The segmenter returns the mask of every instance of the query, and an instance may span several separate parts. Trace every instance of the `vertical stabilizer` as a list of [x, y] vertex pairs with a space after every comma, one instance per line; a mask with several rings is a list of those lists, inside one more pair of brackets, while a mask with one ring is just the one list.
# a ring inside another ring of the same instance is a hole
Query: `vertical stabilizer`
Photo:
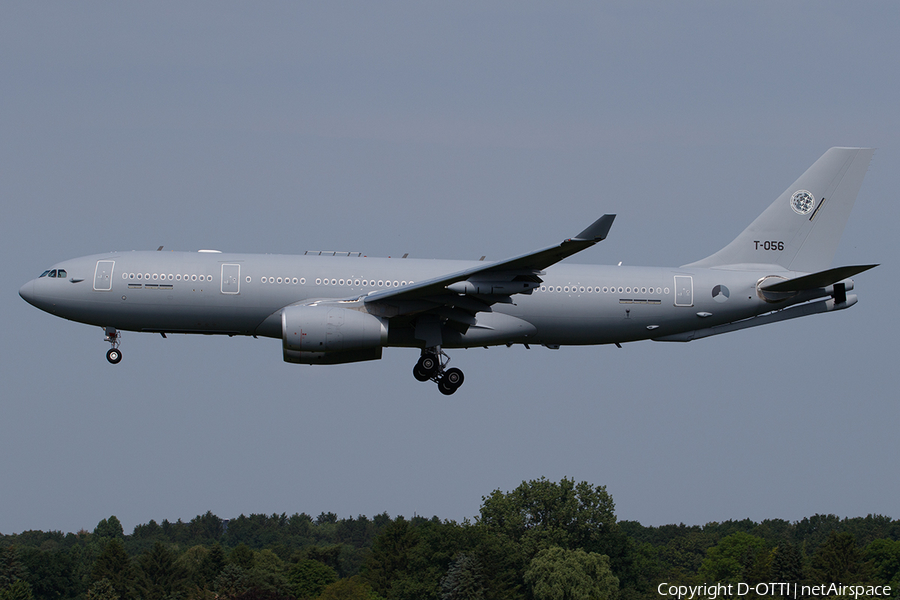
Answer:
[[831, 265], [841, 236], [875, 149], [835, 147], [830, 149], [819, 159], [747, 228], [731, 243], [711, 256], [685, 266], [706, 268], [745, 265], [775, 264], [792, 271], [815, 272], [828, 269]]

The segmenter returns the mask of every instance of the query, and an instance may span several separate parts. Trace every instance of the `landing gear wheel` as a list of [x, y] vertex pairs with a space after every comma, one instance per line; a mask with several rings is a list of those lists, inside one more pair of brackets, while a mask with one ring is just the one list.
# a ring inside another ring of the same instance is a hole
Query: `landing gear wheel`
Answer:
[[457, 388], [448, 386], [444, 381], [438, 381], [438, 388], [441, 393], [445, 395], [451, 395], [455, 392]]
[[418, 364], [413, 367], [413, 374], [416, 380], [423, 382], [428, 381], [432, 377], [426, 373], [423, 373], [420, 369]]
[[420, 381], [427, 381], [436, 375], [440, 367], [440, 362], [434, 354], [427, 353], [422, 355], [416, 364], [413, 370], [414, 377]]
[[440, 364], [437, 356], [430, 354], [423, 354], [420, 358], [417, 364], [422, 372], [432, 375], [436, 372]]
[[447, 370], [438, 382], [439, 391], [445, 395], [451, 395], [461, 386], [464, 381], [464, 376], [461, 370], [457, 368], [452, 368]]
[[120, 351], [116, 348], [112, 348], [107, 352], [106, 356], [108, 361], [112, 364], [117, 364], [122, 360], [122, 355]]
[[446, 370], [444, 376], [442, 377], [442, 381], [446, 381], [449, 385], [455, 388], [459, 388], [463, 384], [464, 380], [464, 374], [460, 369], [456, 368], [451, 368]]

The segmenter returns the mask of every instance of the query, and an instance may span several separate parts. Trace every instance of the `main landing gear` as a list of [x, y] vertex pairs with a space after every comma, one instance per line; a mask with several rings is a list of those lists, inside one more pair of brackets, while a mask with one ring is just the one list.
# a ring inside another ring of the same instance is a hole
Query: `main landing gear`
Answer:
[[106, 327], [105, 330], [106, 334], [105, 341], [109, 342], [112, 346], [106, 355], [108, 361], [112, 364], [118, 364], [122, 358], [122, 353], [118, 348], [120, 341], [120, 334], [114, 327]]
[[424, 348], [420, 358], [413, 369], [413, 374], [416, 379], [423, 382], [431, 380], [436, 382], [441, 393], [448, 395], [452, 394], [464, 383], [464, 374], [459, 368], [445, 368], [449, 361], [449, 357], [438, 347]]

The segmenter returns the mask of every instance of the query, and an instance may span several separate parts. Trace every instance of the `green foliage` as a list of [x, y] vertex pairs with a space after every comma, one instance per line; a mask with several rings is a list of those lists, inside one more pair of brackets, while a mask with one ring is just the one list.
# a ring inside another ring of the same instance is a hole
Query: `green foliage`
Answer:
[[[658, 600], [657, 584], [696, 584], [706, 577], [740, 578], [744, 581], [817, 582], [834, 578], [843, 583], [863, 582], [900, 588], [900, 521], [877, 515], [846, 519], [820, 514], [794, 523], [774, 518], [757, 524], [749, 519], [709, 523], [702, 526], [670, 525], [648, 528], [636, 522], [616, 522], [612, 500], [603, 488], [565, 479], [557, 483], [542, 479], [524, 483], [508, 494], [496, 490], [486, 498], [476, 523], [443, 521], [436, 517], [392, 518], [388, 514], [343, 519], [327, 511], [312, 519], [307, 513], [240, 516], [227, 522], [209, 512], [186, 522], [165, 520], [136, 526], [132, 535], [123, 535], [121, 523], [113, 516], [100, 522], [94, 530], [75, 533], [29, 531], [0, 537], [0, 595], [45, 600], [126, 600], [155, 597], [176, 600], [258, 600], [297, 599], [291, 578], [310, 566], [326, 573], [308, 598], [354, 598], [368, 596], [368, 600], [441, 600], [445, 598], [482, 598], [486, 600], [536, 600], [542, 588], [537, 588], [541, 552], [552, 549], [609, 556], [609, 570], [618, 580], [619, 600]], [[557, 571], [564, 573], [568, 560], [559, 560]]]
[[872, 575], [875, 581], [883, 585], [889, 585], [895, 590], [900, 589], [900, 540], [877, 539], [873, 541], [866, 547], [864, 557], [872, 567]]
[[327, 586], [318, 597], [317, 600], [382, 600], [374, 591], [368, 583], [364, 582], [362, 578], [358, 575], [353, 577], [341, 579]]
[[606, 492], [605, 486], [593, 486], [585, 481], [575, 484], [574, 480], [563, 478], [558, 484], [542, 478], [523, 483], [512, 492], [504, 493], [499, 490], [484, 498], [480, 513], [480, 523], [492, 530], [507, 536], [523, 546], [526, 555], [531, 557], [541, 549], [554, 546], [571, 549], [579, 548], [601, 552], [607, 550], [611, 542], [610, 537], [618, 533], [612, 497]]
[[131, 594], [134, 571], [130, 558], [125, 549], [121, 540], [113, 537], [105, 546], [92, 565], [90, 573], [90, 581], [94, 583], [106, 579], [120, 598], [129, 598]]
[[811, 560], [811, 576], [815, 581], [836, 582], [847, 584], [865, 582], [869, 572], [869, 565], [865, 563], [862, 551], [858, 548], [853, 534], [846, 532], [839, 533], [832, 530], [826, 541], [819, 546]]
[[21, 578], [0, 590], [0, 600], [32, 600], [33, 596], [30, 584], [23, 580]]
[[27, 575], [23, 575], [31, 586], [34, 596], [38, 598], [70, 598], [76, 596], [81, 590], [79, 579], [80, 554], [77, 549], [69, 550], [59, 548], [57, 544], [49, 544], [46, 551], [35, 548], [24, 548], [19, 551], [22, 566]]
[[252, 550], [245, 544], [243, 542], [231, 550], [228, 556], [228, 563], [235, 565], [246, 571], [248, 571], [253, 568], [255, 561], [255, 556]]
[[657, 596], [654, 584], [661, 575], [662, 568], [657, 549], [647, 542], [639, 543], [629, 539], [628, 560], [627, 569], [616, 572], [619, 582], [620, 589], [627, 588], [633, 596], [652, 592]]
[[0, 590], [4, 590], [16, 582], [24, 578], [25, 572], [16, 548], [12, 546], [0, 547]]
[[190, 539], [196, 541], [201, 540], [201, 543], [211, 543], [220, 539], [224, 532], [223, 521], [209, 510], [204, 515], [196, 517], [189, 522], [189, 529]]
[[305, 550], [305, 558], [320, 562], [334, 569], [336, 573], [340, 574], [341, 568], [341, 557], [344, 545], [336, 544], [328, 546], [311, 546]]
[[281, 596], [291, 594], [291, 588], [287, 576], [287, 566], [283, 560], [271, 550], [265, 549], [256, 553], [254, 565], [250, 572], [252, 585], [254, 589]]
[[[524, 571], [539, 552], [554, 547], [607, 556], [613, 571], [627, 575], [630, 569], [629, 542], [616, 523], [613, 500], [603, 486], [593, 486], [586, 482], [575, 483], [572, 479], [563, 478], [558, 484], [543, 478], [523, 483], [508, 494], [496, 489], [490, 496], [484, 497], [478, 524], [505, 543], [510, 559], [515, 565], [515, 574], [507, 579], [511, 588], [524, 585]], [[637, 576], [629, 575], [628, 580], [634, 580]]]
[[483, 571], [480, 560], [475, 556], [463, 553], [459, 555], [451, 564], [446, 575], [441, 582], [441, 600], [483, 600], [485, 596], [485, 587]]
[[108, 579], [104, 578], [93, 583], [86, 594], [86, 600], [119, 600], [120, 596], [116, 592]]
[[771, 581], [792, 584], [797, 584], [802, 582], [804, 578], [802, 559], [801, 554], [793, 544], [786, 542], [775, 549], [770, 572], [770, 577]]
[[250, 591], [252, 587], [249, 574], [241, 567], [230, 563], [225, 566], [215, 580], [213, 586], [216, 596], [227, 598], [233, 598]]
[[106, 538], [110, 539], [115, 538], [120, 539], [124, 538], [124, 533], [123, 528], [119, 520], [115, 516], [111, 516], [107, 519], [101, 520], [95, 528], [93, 534], [96, 537], [101, 539]]
[[135, 581], [134, 585], [142, 600], [164, 600], [181, 595], [186, 592], [189, 578], [187, 569], [177, 562], [175, 553], [160, 542], [155, 542], [151, 550], [138, 557]]
[[419, 542], [418, 534], [403, 517], [399, 517], [383, 529], [380, 535], [373, 541], [372, 550], [366, 565], [367, 578], [376, 592], [387, 598], [391, 598], [391, 589], [395, 581], [409, 574], [412, 552]]
[[204, 563], [208, 558], [210, 551], [206, 546], [196, 545], [189, 548], [177, 557], [176, 561], [178, 565], [185, 573], [190, 584], [203, 588], [209, 580], [213, 580], [214, 577], [208, 578], [204, 570]]
[[736, 532], [724, 538], [715, 546], [707, 550], [706, 557], [701, 564], [698, 573], [701, 581], [711, 583], [734, 583], [743, 582], [750, 583], [764, 580], [768, 572], [766, 542], [762, 539], [743, 532]]
[[303, 600], [317, 597], [329, 585], [336, 582], [338, 578], [334, 569], [316, 560], [305, 559], [292, 566], [287, 575], [288, 584], [292, 594], [297, 598]]
[[540, 551], [531, 561], [525, 575], [525, 581], [531, 588], [533, 596], [538, 600], [608, 600], [616, 597], [619, 582], [610, 569], [608, 557], [579, 550], [569, 550], [559, 547], [552, 547]]
[[201, 563], [199, 573], [202, 582], [207, 584], [215, 580], [225, 567], [227, 563], [225, 553], [221, 545], [217, 543], [211, 546], [208, 553], [203, 559]]

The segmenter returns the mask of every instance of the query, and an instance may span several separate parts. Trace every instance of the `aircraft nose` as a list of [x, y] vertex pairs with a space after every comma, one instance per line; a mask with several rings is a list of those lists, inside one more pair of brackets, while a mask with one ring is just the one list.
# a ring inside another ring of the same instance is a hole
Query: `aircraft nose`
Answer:
[[19, 295], [27, 302], [33, 305], [35, 304], [34, 285], [34, 280], [32, 280], [22, 286], [19, 291]]

